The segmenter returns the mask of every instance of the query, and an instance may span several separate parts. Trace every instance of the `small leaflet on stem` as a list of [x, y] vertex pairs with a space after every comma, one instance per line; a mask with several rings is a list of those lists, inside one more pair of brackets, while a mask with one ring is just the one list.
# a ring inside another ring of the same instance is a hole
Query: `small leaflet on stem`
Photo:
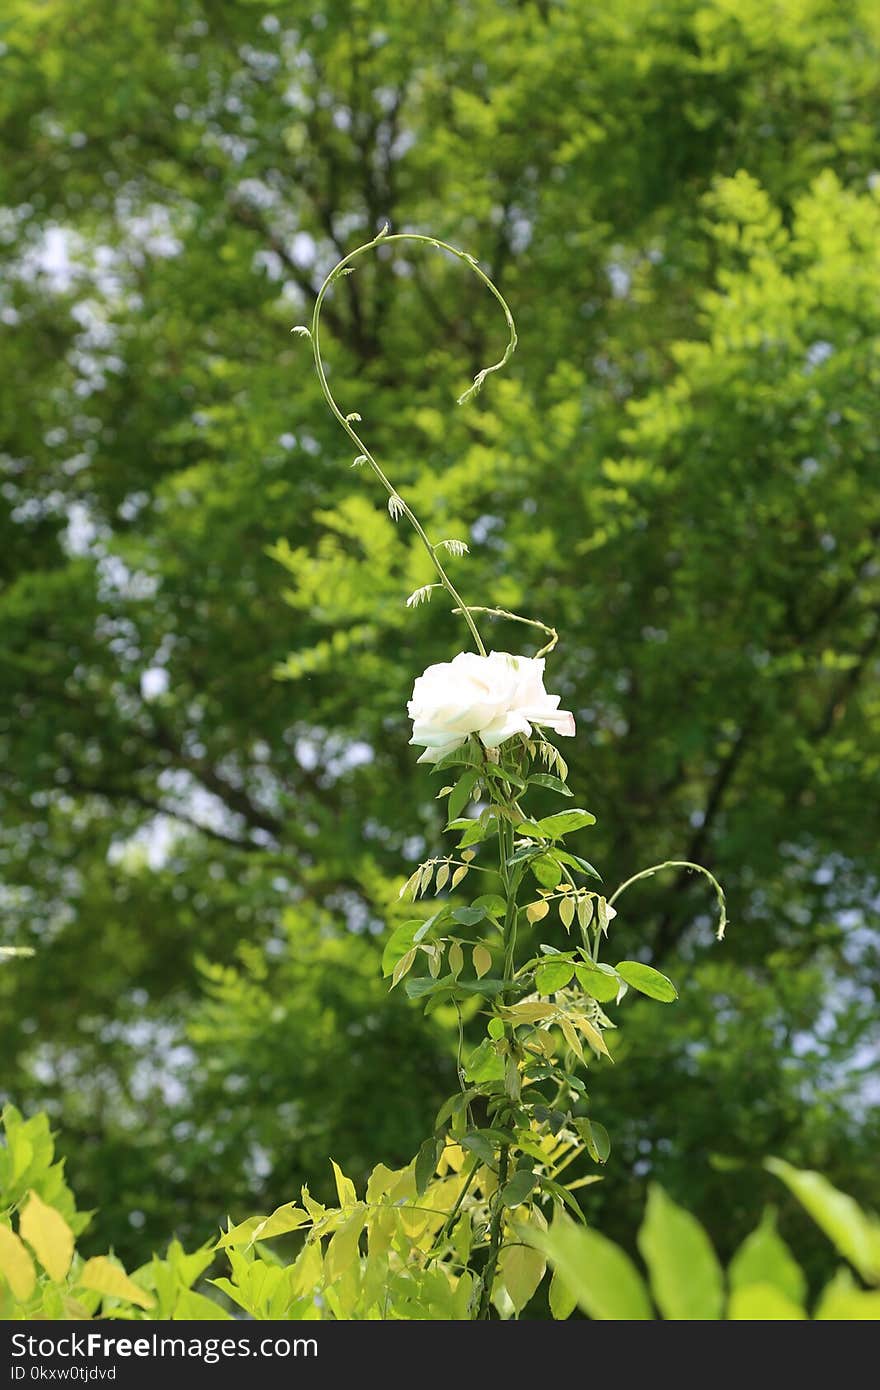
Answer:
[[427, 584], [415, 590], [410, 594], [406, 601], [407, 608], [414, 608], [430, 600], [433, 589], [440, 586], [434, 584]]

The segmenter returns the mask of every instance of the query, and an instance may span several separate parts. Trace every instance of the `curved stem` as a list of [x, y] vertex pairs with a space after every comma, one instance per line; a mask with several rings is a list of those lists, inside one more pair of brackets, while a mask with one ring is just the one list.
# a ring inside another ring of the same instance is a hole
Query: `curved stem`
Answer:
[[716, 878], [704, 866], [688, 861], [665, 861], [657, 865], [652, 866], [633, 875], [617, 888], [612, 896], [607, 899], [609, 906], [613, 905], [616, 899], [630, 886], [640, 880], [654, 875], [668, 868], [684, 868], [701, 874], [709, 880], [715, 890], [719, 906], [720, 918], [716, 934], [718, 941], [723, 939], [727, 923], [726, 902], [724, 892]]
[[482, 606], [470, 605], [467, 611], [471, 613], [481, 613], [491, 616], [495, 616], [514, 621], [537, 628], [542, 631], [549, 637], [550, 641], [536, 653], [536, 659], [546, 656], [554, 649], [559, 640], [559, 635], [556, 629], [538, 620], [528, 618], [504, 609]]
[[479, 653], [485, 657], [486, 650], [470, 611], [437, 556], [437, 547], [432, 544], [413, 511], [397, 491], [353, 426], [352, 420], [360, 420], [358, 416], [344, 414], [334, 399], [327, 380], [320, 349], [320, 317], [324, 299], [330, 285], [341, 275], [346, 273], [353, 262], [381, 242], [416, 241], [446, 251], [465, 263], [490, 291], [503, 310], [509, 331], [507, 346], [501, 360], [478, 373], [472, 385], [459, 399], [459, 405], [479, 391], [486, 377], [506, 364], [516, 347], [517, 337], [512, 313], [502, 295], [469, 254], [435, 238], [417, 233], [388, 234], [387, 227], [372, 240], [351, 252], [333, 268], [323, 282], [316, 298], [310, 333], [317, 375], [328, 406], [387, 492], [397, 515], [405, 515], [428, 553], [439, 579], [467, 624]]

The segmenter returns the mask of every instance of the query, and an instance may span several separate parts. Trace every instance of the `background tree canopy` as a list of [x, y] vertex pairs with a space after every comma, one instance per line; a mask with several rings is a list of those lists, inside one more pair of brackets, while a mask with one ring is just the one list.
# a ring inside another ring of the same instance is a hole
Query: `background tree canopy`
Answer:
[[[442, 599], [408, 613], [403, 599], [430, 575], [414, 537], [394, 525], [321, 401], [306, 342], [291, 336], [330, 265], [385, 222], [442, 237], [473, 252], [515, 309], [521, 345], [509, 368], [461, 410], [454, 398], [504, 344], [495, 302], [443, 254], [394, 245], [334, 287], [325, 316], [334, 391], [437, 535], [464, 536], [473, 554], [452, 564], [465, 594], [542, 617], [564, 632], [548, 683], [579, 718], [571, 778], [599, 819], [588, 848], [610, 885], [660, 858], [700, 859], [725, 883], [733, 922], [725, 946], [712, 944], [711, 901], [697, 880], [653, 879], [632, 892], [614, 927], [622, 945], [676, 976], [682, 1001], [668, 1010], [625, 1001], [614, 1066], [594, 1066], [590, 1094], [615, 1143], [605, 1177], [583, 1200], [602, 1231], [631, 1242], [649, 1175], [697, 1213], [727, 1257], [772, 1191], [758, 1161], [774, 1152], [876, 1203], [877, 806], [880, 787], [880, 604], [877, 391], [880, 384], [880, 175], [877, 170], [880, 14], [873, 0], [670, 0], [418, 3], [108, 0], [8, 0], [0, 26], [0, 339], [1, 941], [38, 950], [0, 969], [0, 1098], [53, 1115], [83, 1207], [100, 1206], [93, 1241], [136, 1261], [174, 1229], [187, 1240], [323, 1181], [330, 1153], [353, 1175], [411, 1158], [454, 1080], [455, 1020], [386, 994], [378, 959], [403, 876], [442, 840], [436, 788], [415, 764], [404, 707], [415, 674], [463, 646], [465, 632]], [[519, 629], [497, 625], [495, 646], [532, 651]]]

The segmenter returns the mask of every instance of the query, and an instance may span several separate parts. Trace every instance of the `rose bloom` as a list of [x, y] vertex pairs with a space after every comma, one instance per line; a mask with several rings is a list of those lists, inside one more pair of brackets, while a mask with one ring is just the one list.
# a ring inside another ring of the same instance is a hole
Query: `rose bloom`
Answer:
[[544, 660], [492, 651], [488, 656], [460, 652], [451, 662], [432, 665], [416, 680], [407, 711], [413, 722], [412, 744], [424, 746], [419, 762], [435, 763], [460, 746], [470, 734], [477, 734], [486, 748], [495, 748], [516, 734], [531, 735], [533, 725], [549, 728], [562, 735], [574, 736], [575, 724], [573, 713], [559, 709], [560, 696], [548, 694], [544, 687]]

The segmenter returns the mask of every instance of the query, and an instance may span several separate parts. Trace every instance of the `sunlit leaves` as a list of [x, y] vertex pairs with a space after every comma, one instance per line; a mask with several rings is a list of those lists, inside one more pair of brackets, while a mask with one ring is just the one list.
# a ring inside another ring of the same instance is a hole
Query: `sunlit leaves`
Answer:
[[74, 1251], [74, 1235], [70, 1227], [57, 1210], [44, 1202], [37, 1193], [32, 1191], [22, 1209], [19, 1224], [19, 1233], [34, 1252], [50, 1278], [56, 1282], [62, 1281], [68, 1272]]
[[574, 974], [574, 963], [569, 961], [555, 961], [550, 959], [535, 970], [535, 986], [540, 994], [549, 995], [554, 993], [568, 984]]
[[7, 1226], [0, 1222], [0, 1274], [5, 1277], [14, 1296], [21, 1301], [26, 1301], [31, 1295], [35, 1286], [36, 1274], [33, 1261], [21, 1239]]
[[818, 1172], [800, 1170], [780, 1159], [767, 1159], [766, 1167], [781, 1179], [838, 1250], [868, 1282], [880, 1283], [880, 1222], [866, 1212], [847, 1194], [836, 1188]]
[[155, 1301], [153, 1296], [141, 1288], [128, 1277], [119, 1263], [109, 1257], [99, 1256], [87, 1260], [79, 1274], [78, 1281], [83, 1288], [96, 1292], [105, 1297], [122, 1299], [144, 1309], [153, 1308]]
[[649, 1270], [653, 1295], [664, 1317], [681, 1320], [717, 1319], [722, 1315], [723, 1273], [705, 1231], [693, 1216], [674, 1203], [657, 1184], [651, 1186], [645, 1216], [638, 1237], [639, 1248]]
[[672, 1002], [679, 997], [673, 981], [655, 969], [639, 962], [631, 961], [622, 961], [617, 964], [615, 968], [619, 976], [628, 984], [638, 991], [660, 1002]]
[[596, 817], [587, 811], [576, 809], [556, 813], [543, 818], [537, 823], [541, 834], [555, 840], [584, 827], [595, 825]]
[[561, 1212], [557, 1214], [547, 1234], [530, 1231], [524, 1238], [544, 1253], [585, 1312], [593, 1319], [630, 1321], [653, 1318], [653, 1310], [643, 1282], [631, 1260], [612, 1242], [597, 1232], [577, 1225]]

